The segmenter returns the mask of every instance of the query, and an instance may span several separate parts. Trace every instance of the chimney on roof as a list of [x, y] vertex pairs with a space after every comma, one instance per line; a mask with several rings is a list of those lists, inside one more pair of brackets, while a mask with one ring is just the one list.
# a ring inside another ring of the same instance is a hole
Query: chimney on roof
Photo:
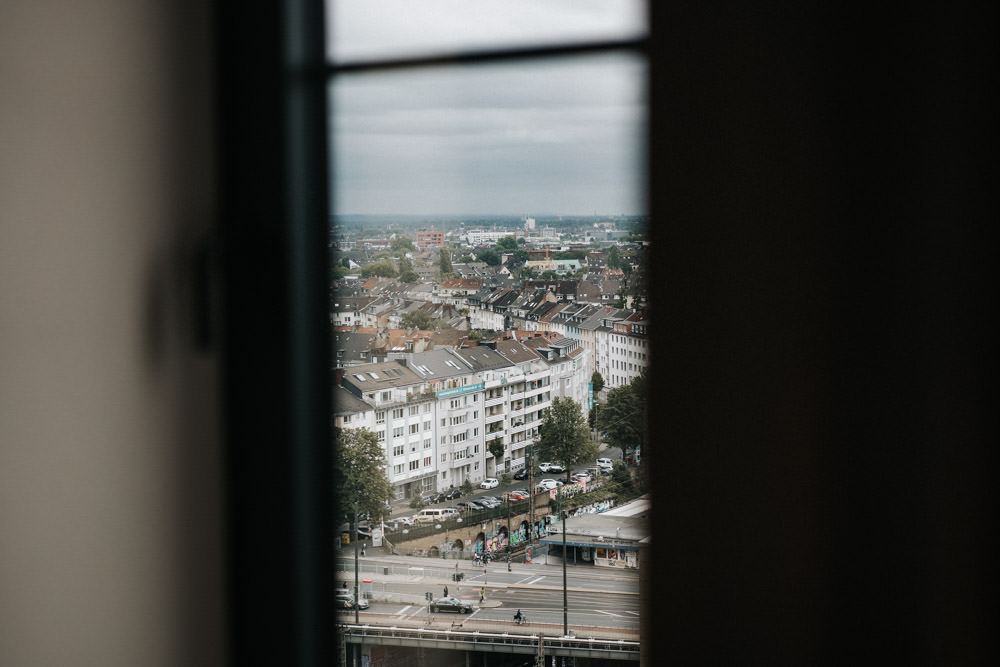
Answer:
[[342, 381], [344, 374], [345, 370], [342, 366], [335, 369], [335, 382], [337, 387], [342, 386]]

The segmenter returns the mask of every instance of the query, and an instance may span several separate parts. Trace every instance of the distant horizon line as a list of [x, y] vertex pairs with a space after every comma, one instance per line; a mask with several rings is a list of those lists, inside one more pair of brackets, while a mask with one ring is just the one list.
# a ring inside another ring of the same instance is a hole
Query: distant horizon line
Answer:
[[648, 214], [642, 213], [545, 213], [529, 214], [511, 213], [482, 212], [478, 213], [330, 213], [330, 217], [371, 217], [375, 216], [392, 217], [425, 217], [429, 216], [450, 217], [496, 216], [526, 218], [551, 217], [641, 217]]

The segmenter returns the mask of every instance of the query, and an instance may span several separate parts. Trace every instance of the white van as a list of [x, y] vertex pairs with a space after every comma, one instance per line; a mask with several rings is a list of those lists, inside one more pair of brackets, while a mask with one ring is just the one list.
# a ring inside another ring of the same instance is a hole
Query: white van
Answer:
[[433, 523], [447, 518], [450, 516], [450, 512], [446, 509], [434, 508], [425, 508], [414, 516], [414, 520], [418, 523], [424, 524], [427, 523]]

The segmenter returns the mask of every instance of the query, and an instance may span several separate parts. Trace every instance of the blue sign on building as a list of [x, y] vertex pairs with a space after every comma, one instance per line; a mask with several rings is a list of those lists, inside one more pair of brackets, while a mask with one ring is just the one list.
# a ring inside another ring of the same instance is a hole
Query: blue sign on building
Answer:
[[457, 395], [478, 391], [484, 389], [484, 383], [480, 382], [480, 383], [453, 388], [437, 392], [437, 398], [446, 398]]
[[588, 382], [588, 410], [592, 410], [594, 406], [594, 401], [593, 382]]

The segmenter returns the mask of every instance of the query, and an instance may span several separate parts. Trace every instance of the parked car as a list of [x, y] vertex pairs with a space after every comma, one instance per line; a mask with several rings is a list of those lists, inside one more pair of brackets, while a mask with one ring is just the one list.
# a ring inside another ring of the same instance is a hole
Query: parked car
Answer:
[[430, 612], [434, 613], [439, 612], [454, 612], [462, 614], [472, 613], [474, 609], [471, 603], [466, 602], [454, 597], [443, 597], [434, 600], [430, 603], [429, 608]]
[[497, 507], [501, 504], [500, 500], [495, 497], [491, 496], [483, 496], [476, 499], [476, 503], [477, 502], [484, 505], [489, 508], [493, 508]]
[[539, 481], [537, 487], [545, 490], [554, 489], [561, 484], [557, 480], [551, 479], [546, 478]]
[[372, 535], [372, 530], [371, 526], [358, 526], [357, 531], [359, 538], [366, 539], [364, 538], [370, 539]]
[[574, 479], [585, 482], [589, 482], [592, 481], [592, 476], [587, 472], [579, 472], [571, 476], [573, 480]]
[[339, 609], [354, 609], [355, 605], [359, 609], [368, 609], [370, 605], [369, 600], [362, 598], [356, 601], [352, 592], [344, 589], [336, 591], [335, 600], [335, 606]]
[[543, 472], [552, 473], [560, 473], [565, 472], [565, 468], [558, 464], [549, 462], [544, 462], [539, 465], [539, 469]]
[[419, 524], [423, 524], [434, 523], [449, 518], [450, 514], [446, 509], [428, 508], [422, 510], [414, 516], [414, 520]]
[[430, 495], [430, 501], [428, 501], [432, 504], [438, 504], [446, 500], [446, 494], [442, 492], [438, 492], [440, 493], [435, 493]]
[[499, 479], [490, 477], [485, 479], [480, 483], [479, 488], [484, 489], [489, 489], [496, 488], [499, 484]]
[[452, 489], [445, 494], [445, 500], [454, 500], [462, 496], [462, 492], [461, 489], [456, 487], [456, 488]]
[[529, 496], [526, 491], [519, 490], [515, 490], [507, 493], [507, 498], [512, 501], [520, 501], [527, 500]]
[[613, 467], [613, 461], [609, 458], [597, 458], [596, 463], [599, 467], [604, 468], [606, 467], [609, 468]]
[[528, 470], [525, 466], [513, 473], [513, 479], [518, 480], [525, 480], [528, 476]]

